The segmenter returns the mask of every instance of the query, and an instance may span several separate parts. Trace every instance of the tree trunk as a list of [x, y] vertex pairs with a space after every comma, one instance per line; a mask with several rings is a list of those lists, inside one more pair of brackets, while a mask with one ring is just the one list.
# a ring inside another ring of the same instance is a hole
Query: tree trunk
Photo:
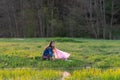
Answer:
[[97, 35], [96, 31], [94, 27], [94, 24], [93, 19], [94, 21], [93, 14], [93, 6], [92, 8], [93, 4], [92, 6], [92, 0], [90, 0], [89, 5], [90, 5], [89, 9], [90, 7], [89, 12], [90, 16], [89, 20], [90, 20], [91, 29], [96, 39], [97, 39]]
[[24, 16], [25, 18], [24, 10], [24, 6], [23, 8], [24, 4], [24, 0], [20, 0], [20, 4], [21, 14], [22, 23], [21, 21], [21, 31], [22, 29], [21, 35], [22, 37], [26, 37], [25, 32], [25, 21]]
[[17, 9], [15, 8], [14, 3], [11, 3], [11, 7], [12, 13], [11, 14], [13, 19], [13, 23], [15, 27], [15, 32], [14, 30], [15, 34], [14, 33], [15, 37], [19, 37], [19, 35], [18, 25], [16, 13], [15, 11]]
[[[38, 17], [39, 29], [39, 37], [44, 37], [44, 29], [45, 31], [44, 26], [44, 22], [43, 19], [44, 21], [43, 8], [43, 0], [40, 0], [40, 3], [39, 0], [36, 0], [37, 13]], [[39, 5], [40, 5], [40, 6], [39, 7]]]
[[111, 11], [111, 18], [109, 31], [109, 39], [112, 39], [112, 31], [113, 19], [114, 7], [114, 0], [112, 0], [111, 4], [112, 2]]
[[53, 37], [54, 36], [53, 32], [54, 34], [54, 17], [53, 19], [54, 11], [53, 13], [54, 9], [53, 10], [54, 6], [54, 0], [52, 0], [51, 7], [50, 5], [51, 11], [50, 9], [51, 13], [51, 16], [50, 14], [51, 18], [51, 22], [52, 21], [50, 26], [51, 30], [51, 36]]
[[6, 10], [5, 10], [7, 14], [8, 18], [8, 20], [9, 26], [8, 24], [9, 28], [10, 37], [13, 37], [13, 35], [11, 23], [12, 23], [11, 20], [10, 14], [9, 11], [9, 6], [6, 1], [7, 0], [3, 0], [5, 5], [6, 5]]
[[96, 30], [97, 38], [99, 38], [100, 30], [100, 29], [99, 25], [100, 27], [99, 22], [99, 7], [98, 0], [94, 0], [94, 5], [95, 3], [94, 7], [96, 18], [96, 22], [95, 27], [96, 25]]
[[106, 39], [106, 22], [105, 9], [105, 0], [103, 0], [103, 38]]
[[104, 0], [100, 0], [100, 5], [101, 17], [102, 30], [103, 32], [102, 31], [103, 39], [107, 38], [106, 37], [106, 23], [105, 10], [105, 1]]

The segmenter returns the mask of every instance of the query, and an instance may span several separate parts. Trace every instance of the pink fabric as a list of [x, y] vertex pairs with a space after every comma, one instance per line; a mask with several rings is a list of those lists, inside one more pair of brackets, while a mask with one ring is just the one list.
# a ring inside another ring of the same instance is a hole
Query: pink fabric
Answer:
[[55, 58], [58, 59], [65, 59], [69, 58], [70, 54], [66, 52], [60, 50], [56, 48], [54, 50]]

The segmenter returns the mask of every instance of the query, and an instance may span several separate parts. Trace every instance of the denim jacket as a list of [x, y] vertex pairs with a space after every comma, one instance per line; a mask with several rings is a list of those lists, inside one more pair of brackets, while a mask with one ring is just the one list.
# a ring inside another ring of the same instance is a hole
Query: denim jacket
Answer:
[[53, 56], [53, 52], [51, 47], [49, 47], [45, 49], [43, 53], [43, 56], [47, 56], [52, 57]]

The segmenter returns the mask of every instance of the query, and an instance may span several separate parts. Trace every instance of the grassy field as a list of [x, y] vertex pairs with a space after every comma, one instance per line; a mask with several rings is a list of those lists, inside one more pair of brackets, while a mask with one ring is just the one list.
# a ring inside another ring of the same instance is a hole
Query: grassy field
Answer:
[[[58, 79], [59, 80], [61, 77], [63, 72], [66, 71], [70, 72], [71, 75], [65, 80], [69, 80], [116, 80], [120, 80], [120, 40], [99, 40], [89, 39], [69, 38], [29, 38], [25, 39], [15, 38], [7, 39], [0, 39], [0, 80], [54, 80]], [[44, 49], [49, 43], [50, 40], [55, 40], [56, 42], [56, 47], [62, 50], [70, 53], [71, 55], [68, 61], [61, 60], [49, 61], [43, 61], [41, 58], [42, 53]], [[48, 70], [51, 73], [47, 73]], [[29, 76], [27, 77], [24, 79], [25, 76]]]
[[71, 75], [67, 77], [64, 77], [63, 72], [59, 70], [47, 70], [43, 69], [45, 70], [28, 69], [8, 69], [0, 70], [0, 80], [120, 80], [120, 69], [107, 69], [105, 70], [92, 68], [91, 69], [87, 69], [75, 70], [72, 72], [71, 71]]

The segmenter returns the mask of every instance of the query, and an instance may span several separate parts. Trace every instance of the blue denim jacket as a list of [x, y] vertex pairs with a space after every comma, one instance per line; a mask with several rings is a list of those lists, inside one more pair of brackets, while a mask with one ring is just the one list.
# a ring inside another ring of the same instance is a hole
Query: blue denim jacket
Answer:
[[49, 47], [45, 49], [43, 53], [43, 56], [48, 56], [52, 57], [53, 56], [53, 52], [51, 47]]

